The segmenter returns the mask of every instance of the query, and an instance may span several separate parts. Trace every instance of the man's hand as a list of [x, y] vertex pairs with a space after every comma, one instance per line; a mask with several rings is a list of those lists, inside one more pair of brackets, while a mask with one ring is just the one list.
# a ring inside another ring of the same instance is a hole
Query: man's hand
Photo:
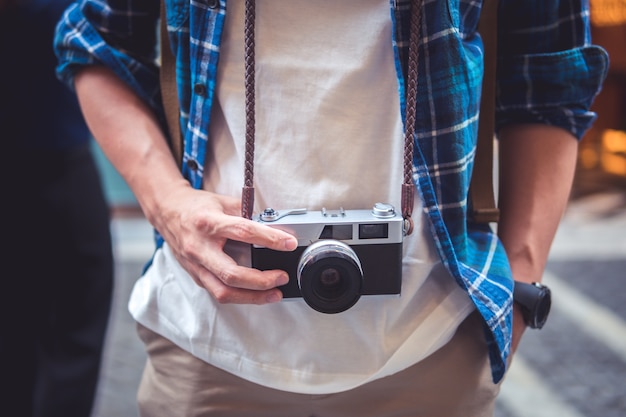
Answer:
[[286, 272], [277, 270], [269, 271], [262, 271], [237, 265], [235, 261], [224, 252], [224, 244], [229, 240], [264, 246], [274, 250], [291, 251], [297, 247], [297, 238], [284, 232], [241, 217], [240, 200], [182, 186], [167, 199], [168, 203], [162, 205], [157, 223], [157, 228], [168, 243], [177, 259], [198, 285], [206, 289], [220, 303], [262, 304], [280, 301], [283, 293], [275, 287], [288, 283], [289, 278]]

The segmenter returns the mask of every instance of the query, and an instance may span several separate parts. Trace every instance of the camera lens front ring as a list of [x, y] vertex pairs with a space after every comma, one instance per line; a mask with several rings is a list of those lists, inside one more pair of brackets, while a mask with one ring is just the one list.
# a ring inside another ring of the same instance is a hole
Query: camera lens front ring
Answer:
[[358, 257], [352, 248], [343, 242], [335, 240], [321, 240], [309, 246], [303, 253], [300, 259], [297, 272], [298, 283], [302, 297], [310, 307], [320, 312], [330, 314], [342, 312], [353, 306], [360, 299], [363, 276], [363, 270]]

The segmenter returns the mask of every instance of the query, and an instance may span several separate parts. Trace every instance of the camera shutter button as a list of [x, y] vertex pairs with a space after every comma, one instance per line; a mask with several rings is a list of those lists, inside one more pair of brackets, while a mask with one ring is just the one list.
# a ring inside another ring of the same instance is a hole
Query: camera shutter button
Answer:
[[377, 203], [373, 206], [372, 210], [372, 214], [376, 217], [381, 218], [387, 218], [394, 217], [395, 215], [395, 209], [392, 205], [385, 203]]

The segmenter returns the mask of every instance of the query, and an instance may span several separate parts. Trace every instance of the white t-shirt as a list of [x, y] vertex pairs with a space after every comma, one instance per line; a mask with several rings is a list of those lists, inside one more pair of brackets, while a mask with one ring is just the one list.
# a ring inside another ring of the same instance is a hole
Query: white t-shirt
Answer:
[[[322, 209], [369, 209], [377, 202], [389, 202], [399, 209], [402, 178], [403, 133], [392, 44], [392, 26], [388, 0], [294, 1], [266, 0], [257, 4], [256, 59], [257, 85], [255, 179], [255, 214], [266, 207]], [[205, 290], [197, 286], [175, 259], [166, 243], [156, 254], [151, 266], [136, 284], [128, 306], [135, 319], [203, 360], [246, 379], [275, 389], [312, 394], [340, 392], [405, 369], [432, 353], [449, 340], [459, 324], [473, 309], [470, 299], [447, 272], [436, 253], [426, 217], [422, 213], [420, 199], [416, 198], [414, 209], [415, 231], [403, 241], [403, 278], [401, 295], [363, 296], [351, 309], [337, 315], [314, 312], [301, 298], [263, 306], [217, 304]], [[221, 46], [214, 109], [212, 116], [204, 189], [239, 197], [242, 186], [245, 149], [243, 0], [230, 0]], [[242, 265], [250, 265], [248, 245], [229, 243], [226, 250]]]

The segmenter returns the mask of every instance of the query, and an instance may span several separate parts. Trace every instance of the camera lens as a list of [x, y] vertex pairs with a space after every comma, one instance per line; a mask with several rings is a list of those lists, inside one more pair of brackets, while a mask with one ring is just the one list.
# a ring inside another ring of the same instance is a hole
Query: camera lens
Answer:
[[336, 291], [342, 282], [341, 277], [341, 273], [337, 269], [333, 268], [329, 268], [322, 271], [321, 272], [319, 281], [322, 289], [332, 291]]
[[320, 312], [330, 314], [338, 313], [346, 310], [353, 306], [360, 298], [363, 274], [360, 262], [357, 256], [349, 246], [339, 241], [333, 240], [323, 240], [313, 244], [306, 249], [302, 255], [298, 267], [298, 282], [303, 299], [314, 309]]
[[314, 277], [311, 283], [313, 292], [319, 299], [328, 300], [334, 300], [341, 296], [346, 290], [347, 280], [342, 277], [346, 275], [342, 268], [338, 269], [337, 267], [330, 267], [320, 271], [318, 277]]

